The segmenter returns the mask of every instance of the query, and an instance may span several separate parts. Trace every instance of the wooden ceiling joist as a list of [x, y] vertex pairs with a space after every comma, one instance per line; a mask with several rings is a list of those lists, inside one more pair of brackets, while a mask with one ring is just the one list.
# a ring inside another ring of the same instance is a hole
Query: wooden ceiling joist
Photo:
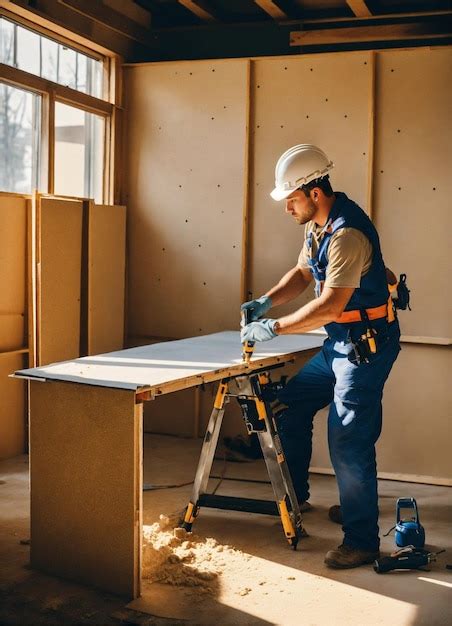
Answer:
[[102, 5], [94, 3], [90, 0], [58, 0], [58, 3], [100, 24], [105, 27], [114, 31], [128, 38], [139, 42], [147, 47], [151, 46], [150, 45], [149, 31], [138, 23], [127, 18], [124, 14], [113, 9], [106, 5]]
[[353, 12], [355, 16], [360, 18], [372, 16], [372, 12], [368, 8], [366, 0], [346, 0], [348, 5]]
[[361, 26], [357, 27], [326, 29], [318, 29], [303, 31], [294, 31], [290, 33], [290, 46], [309, 46], [342, 44], [385, 41], [400, 41], [449, 38], [452, 36], [452, 30], [448, 22], [444, 20], [442, 22], [428, 23], [415, 22], [394, 24]]
[[254, 0], [256, 4], [275, 20], [289, 19], [287, 15], [277, 4], [277, 3], [272, 0]]
[[216, 21], [216, 17], [206, 3], [201, 0], [178, 0], [178, 2], [188, 10], [204, 21], [212, 22]]

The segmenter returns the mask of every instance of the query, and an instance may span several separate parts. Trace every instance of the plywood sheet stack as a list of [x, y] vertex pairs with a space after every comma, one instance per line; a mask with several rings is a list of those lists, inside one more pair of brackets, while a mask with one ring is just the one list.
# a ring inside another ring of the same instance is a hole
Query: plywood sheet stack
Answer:
[[125, 265], [125, 223], [126, 209], [122, 206], [99, 206], [88, 200], [65, 198], [36, 194], [32, 197], [0, 193], [0, 276], [2, 287], [0, 294], [0, 396], [2, 400], [0, 408], [0, 458], [8, 458], [24, 452], [27, 446], [26, 400], [24, 382], [7, 378], [10, 374], [19, 369], [75, 358], [83, 354], [92, 354], [123, 348]]
[[123, 347], [124, 339], [124, 308], [125, 290], [126, 206], [117, 206], [97, 205], [90, 201], [89, 206], [88, 229], [87, 282], [87, 347], [86, 354], [91, 355], [112, 351]]
[[23, 382], [9, 379], [8, 375], [18, 367], [22, 367], [27, 364], [26, 355], [27, 351], [25, 322], [26, 316], [26, 272], [27, 222], [27, 198], [16, 195], [0, 194], [0, 283], [2, 287], [0, 293], [0, 458], [6, 458], [21, 453], [24, 448], [26, 434], [24, 414], [25, 400], [25, 388]]

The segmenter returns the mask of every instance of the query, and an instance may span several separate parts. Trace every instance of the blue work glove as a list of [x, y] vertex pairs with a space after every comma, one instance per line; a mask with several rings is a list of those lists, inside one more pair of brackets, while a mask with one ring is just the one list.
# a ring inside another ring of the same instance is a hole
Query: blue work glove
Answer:
[[241, 340], [242, 344], [246, 342], [267, 341], [277, 336], [277, 333], [273, 330], [277, 320], [273, 319], [263, 319], [261, 320], [252, 322], [245, 326], [241, 331]]
[[257, 320], [265, 314], [272, 306], [272, 301], [270, 297], [265, 295], [261, 297], [241, 304], [241, 310], [250, 312], [251, 316], [250, 321], [252, 322]]

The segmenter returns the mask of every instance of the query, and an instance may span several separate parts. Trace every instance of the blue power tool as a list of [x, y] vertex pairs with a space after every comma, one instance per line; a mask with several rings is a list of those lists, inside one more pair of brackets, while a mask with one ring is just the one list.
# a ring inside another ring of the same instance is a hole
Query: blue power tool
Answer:
[[[425, 531], [419, 520], [419, 515], [416, 500], [413, 498], [398, 498], [396, 506], [395, 544], [399, 547], [413, 546], [416, 548], [423, 548], [425, 543]], [[401, 509], [407, 509], [411, 510], [411, 516], [408, 518], [402, 518]]]

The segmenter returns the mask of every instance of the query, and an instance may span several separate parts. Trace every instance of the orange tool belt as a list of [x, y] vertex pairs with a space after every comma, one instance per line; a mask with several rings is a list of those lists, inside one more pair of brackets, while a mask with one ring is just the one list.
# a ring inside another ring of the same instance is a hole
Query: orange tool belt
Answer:
[[[388, 323], [389, 323], [395, 320], [395, 315], [391, 296], [390, 296], [387, 303], [373, 308], [366, 309], [367, 316], [370, 321], [383, 318], [387, 318]], [[359, 310], [344, 311], [339, 317], [334, 320], [335, 323], [350, 323], [363, 321], [361, 311]], [[391, 289], [392, 292], [395, 289]]]

